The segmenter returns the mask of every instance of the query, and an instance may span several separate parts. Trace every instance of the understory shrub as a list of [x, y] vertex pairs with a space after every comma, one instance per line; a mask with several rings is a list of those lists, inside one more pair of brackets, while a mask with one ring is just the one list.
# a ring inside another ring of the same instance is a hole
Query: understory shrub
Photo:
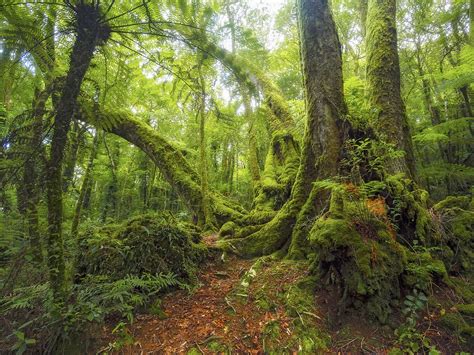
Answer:
[[78, 266], [79, 278], [85, 275], [105, 275], [118, 279], [131, 275], [155, 274], [160, 273], [172, 273], [183, 279], [188, 279], [193, 277], [198, 263], [206, 256], [206, 248], [201, 244], [195, 243], [187, 227], [174, 219], [171, 215], [163, 214], [146, 215], [133, 218], [119, 225], [109, 225], [102, 227], [92, 227], [81, 236], [80, 245], [81, 251]]

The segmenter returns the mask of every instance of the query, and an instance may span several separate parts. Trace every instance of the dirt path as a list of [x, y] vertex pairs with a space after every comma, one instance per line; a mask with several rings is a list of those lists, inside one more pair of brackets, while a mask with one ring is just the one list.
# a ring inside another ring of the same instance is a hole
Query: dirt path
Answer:
[[133, 354], [140, 353], [185, 353], [193, 348], [202, 353], [210, 353], [208, 347], [231, 344], [233, 351], [259, 352], [261, 328], [264, 324], [265, 315], [255, 309], [250, 305], [232, 304], [227, 296], [239, 282], [240, 278], [252, 265], [252, 261], [233, 258], [224, 263], [217, 260], [207, 264], [203, 270], [198, 275], [201, 285], [194, 293], [190, 294], [186, 291], [178, 291], [165, 296], [161, 306], [167, 318], [161, 320], [159, 316], [146, 314], [138, 315], [129, 329], [134, 341], [134, 345], [123, 348], [121, 352]]

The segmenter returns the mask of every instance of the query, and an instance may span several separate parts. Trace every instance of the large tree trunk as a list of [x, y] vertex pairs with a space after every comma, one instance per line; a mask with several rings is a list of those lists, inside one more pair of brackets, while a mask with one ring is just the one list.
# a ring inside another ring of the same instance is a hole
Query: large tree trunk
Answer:
[[343, 96], [342, 63], [339, 39], [327, 0], [299, 0], [298, 6], [304, 81], [306, 96], [307, 123], [305, 132], [303, 150], [298, 172], [290, 199], [281, 209], [275, 217], [258, 231], [244, 238], [227, 240], [223, 245], [246, 256], [253, 256], [271, 253], [291, 243], [290, 251], [291, 257], [299, 257], [305, 254], [302, 248], [305, 243], [303, 230], [308, 218], [314, 216], [327, 206], [328, 193], [316, 191], [312, 192], [312, 182], [333, 177], [338, 174], [346, 127], [344, 119], [347, 111]]
[[397, 47], [396, 12], [396, 0], [368, 0], [368, 12], [366, 38], [367, 66], [367, 78], [369, 102], [373, 111], [372, 123], [376, 133], [381, 140], [394, 145], [398, 149], [406, 152], [403, 157], [392, 159], [387, 167], [388, 173], [393, 174], [403, 172], [410, 178], [415, 178], [415, 165], [412, 142], [404, 104], [401, 97], [399, 57]]
[[75, 103], [78, 96], [83, 79], [90, 64], [95, 49], [99, 42], [107, 40], [110, 31], [100, 24], [100, 12], [98, 7], [81, 2], [74, 7], [77, 34], [71, 55], [69, 68], [57, 107], [54, 123], [54, 129], [51, 142], [50, 157], [47, 170], [47, 198], [49, 231], [47, 241], [49, 271], [52, 290], [56, 301], [61, 302], [65, 295], [65, 265], [63, 248], [62, 223], [63, 218], [62, 193], [62, 166], [67, 139], [71, 121], [74, 111]]

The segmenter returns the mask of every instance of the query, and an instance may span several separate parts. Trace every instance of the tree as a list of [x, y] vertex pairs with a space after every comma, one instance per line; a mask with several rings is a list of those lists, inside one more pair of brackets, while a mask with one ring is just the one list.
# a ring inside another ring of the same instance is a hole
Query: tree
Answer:
[[400, 82], [400, 70], [397, 43], [396, 16], [396, 0], [369, 0], [368, 5], [366, 40], [367, 64], [367, 80], [369, 103], [373, 111], [372, 122], [375, 130], [380, 139], [394, 145], [398, 149], [404, 152], [404, 156], [392, 159], [387, 168], [389, 172], [393, 174], [401, 172], [412, 178], [415, 178], [415, 163], [410, 131], [406, 115], [405, 108], [401, 95]]
[[339, 40], [328, 2], [324, 0], [300, 0], [298, 6], [301, 50], [306, 101], [306, 127], [298, 173], [289, 199], [273, 219], [258, 231], [244, 238], [230, 240], [226, 243], [231, 249], [235, 248], [243, 254], [249, 256], [266, 254], [276, 251], [286, 245], [290, 247], [290, 256], [297, 257], [304, 255], [304, 232], [308, 227], [308, 220], [327, 208], [328, 194], [312, 187], [313, 182], [334, 177], [339, 173], [344, 139], [348, 133], [348, 124], [345, 120], [347, 111], [343, 96], [342, 63]]

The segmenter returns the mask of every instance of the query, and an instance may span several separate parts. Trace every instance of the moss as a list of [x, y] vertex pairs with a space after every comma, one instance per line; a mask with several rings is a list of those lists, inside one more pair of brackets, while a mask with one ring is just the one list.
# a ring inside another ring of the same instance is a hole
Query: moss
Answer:
[[432, 280], [446, 280], [448, 277], [444, 263], [440, 260], [435, 258], [428, 252], [418, 252], [418, 253], [407, 251], [408, 260], [404, 275], [403, 276], [404, 284], [411, 288], [416, 288], [420, 290], [429, 291]]
[[229, 221], [222, 225], [222, 226], [219, 232], [219, 236], [222, 237], [233, 237], [235, 234], [237, 226], [233, 221]]
[[468, 338], [466, 340], [474, 344], [474, 326], [470, 326], [465, 320], [459, 313], [448, 313], [440, 318], [439, 323], [441, 326], [450, 331], [454, 331], [457, 335]]
[[474, 266], [474, 211], [462, 209], [461, 207], [469, 208], [469, 197], [453, 197], [451, 196], [435, 205], [434, 208], [438, 214], [444, 234], [443, 242], [448, 250], [441, 254], [451, 273], [457, 273], [472, 274]]
[[405, 178], [402, 174], [388, 176], [385, 180], [387, 188], [389, 211], [392, 221], [398, 229], [398, 235], [403, 236], [403, 240], [398, 240], [403, 244], [413, 245], [413, 241], [416, 240], [426, 246], [438, 236], [432, 232], [433, 228], [431, 217], [427, 206], [428, 194], [426, 191], [421, 189], [410, 179]]
[[192, 242], [192, 235], [170, 215], [160, 214], [151, 214], [133, 218], [120, 225], [111, 225], [99, 228], [91, 228], [81, 236], [80, 247], [82, 251], [78, 263], [78, 274], [83, 275], [87, 274], [108, 275], [118, 280], [128, 275], [135, 275], [165, 273], [171, 272], [181, 277], [189, 279], [193, 277], [198, 264], [207, 254], [206, 246]]
[[218, 246], [226, 250], [248, 258], [270, 254], [277, 251], [283, 247], [288, 240], [291, 234], [296, 217], [296, 214], [292, 212], [290, 204], [288, 203], [281, 209], [273, 219], [256, 232], [246, 237], [218, 241]]
[[434, 205], [433, 208], [438, 211], [449, 209], [456, 207], [460, 208], [464, 210], [469, 210], [470, 202], [470, 198], [467, 196], [448, 196], [443, 200]]
[[159, 298], [158, 298], [149, 306], [148, 311], [150, 314], [158, 316], [158, 318], [162, 320], [168, 318], [168, 316], [164, 311], [162, 307], [162, 300]]
[[400, 71], [397, 44], [396, 13], [396, 0], [368, 0], [368, 7], [366, 32], [367, 78], [367, 92], [372, 114], [371, 121], [373, 127], [380, 140], [393, 144], [397, 148], [406, 154], [392, 157], [385, 167], [390, 174], [403, 173], [414, 179], [415, 171], [413, 149], [410, 131], [403, 101], [401, 96], [400, 85]]
[[367, 312], [369, 316], [378, 320], [382, 323], [386, 323], [391, 312], [391, 303], [399, 298], [401, 286], [399, 283], [399, 279], [407, 263], [405, 250], [393, 239], [383, 225], [379, 226], [376, 235], [365, 236], [360, 234], [346, 219], [323, 218], [317, 220], [310, 233], [310, 244], [316, 255], [313, 267], [314, 272], [327, 282], [334, 285], [339, 291], [340, 298], [339, 305], [341, 311], [350, 306]]
[[460, 304], [456, 305], [457, 310], [462, 314], [469, 316], [474, 317], [474, 304], [472, 303], [470, 304]]
[[255, 211], [271, 211], [279, 210], [287, 200], [290, 194], [291, 188], [295, 180], [299, 164], [300, 150], [298, 143], [291, 134], [283, 130], [277, 130], [272, 135], [271, 148], [268, 152], [266, 157], [264, 170], [262, 174], [261, 184], [254, 199]]

